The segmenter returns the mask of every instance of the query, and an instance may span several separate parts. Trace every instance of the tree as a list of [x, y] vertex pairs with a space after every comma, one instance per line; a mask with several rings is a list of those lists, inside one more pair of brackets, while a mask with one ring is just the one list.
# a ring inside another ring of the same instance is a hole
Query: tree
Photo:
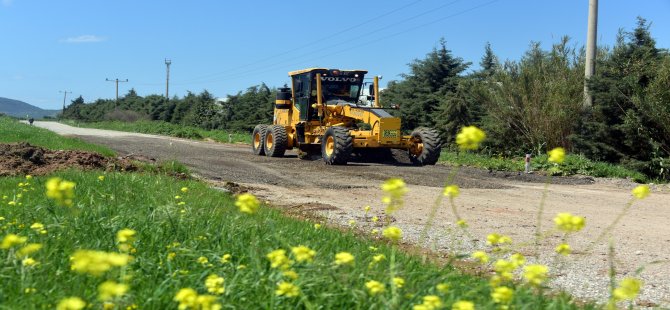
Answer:
[[408, 130], [421, 126], [433, 127], [435, 124], [434, 113], [444, 98], [452, 94], [456, 91], [460, 78], [460, 74], [466, 70], [471, 63], [464, 62], [462, 58], [453, 56], [451, 51], [447, 49], [445, 39], [440, 39], [439, 48], [435, 48], [421, 60], [415, 60], [409, 64], [410, 73], [400, 76], [405, 80], [399, 81], [392, 81], [384, 93], [385, 101], [401, 106], [399, 113], [403, 121], [403, 129]]

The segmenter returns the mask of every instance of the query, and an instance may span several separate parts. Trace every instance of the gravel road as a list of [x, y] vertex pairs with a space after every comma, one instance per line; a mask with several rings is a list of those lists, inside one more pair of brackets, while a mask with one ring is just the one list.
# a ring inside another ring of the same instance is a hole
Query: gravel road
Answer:
[[[405, 243], [417, 244], [428, 215], [446, 180], [455, 173], [453, 182], [461, 187], [461, 194], [456, 200], [461, 216], [468, 221], [473, 239], [462, 236], [453, 224], [455, 220], [445, 200], [438, 209], [434, 224], [423, 246], [444, 253], [468, 253], [476, 249], [486, 249], [485, 240], [488, 233], [496, 232], [511, 236], [529, 262], [540, 262], [550, 265], [553, 287], [567, 291], [577, 297], [604, 302], [608, 297], [609, 262], [606, 243], [595, 245], [592, 251], [586, 251], [590, 244], [617, 216], [631, 198], [630, 191], [636, 184], [625, 180], [596, 179], [584, 177], [553, 178], [547, 190], [542, 228], [546, 230], [553, 228], [553, 217], [560, 212], [568, 212], [586, 217], [587, 227], [568, 239], [575, 252], [567, 258], [557, 258], [553, 253], [554, 247], [560, 243], [561, 235], [557, 232], [550, 233], [541, 243], [538, 251], [532, 246], [537, 220], [537, 211], [545, 186], [546, 177], [539, 175], [496, 172], [467, 168], [457, 169], [445, 166], [417, 167], [406, 164], [352, 163], [346, 166], [326, 166], [320, 160], [306, 161], [298, 159], [295, 153], [290, 152], [283, 158], [271, 158], [252, 155], [249, 146], [187, 140], [167, 137], [74, 127], [52, 122], [35, 122], [36, 126], [43, 127], [64, 135], [77, 136], [87, 141], [108, 146], [123, 155], [132, 154], [163, 160], [175, 159], [189, 166], [194, 172], [215, 184], [226, 181], [249, 188], [251, 192], [277, 206], [316, 213], [332, 224], [348, 225], [351, 219], [362, 232], [373, 230], [372, 216], [383, 214], [381, 183], [391, 177], [401, 177], [408, 185], [409, 192], [405, 198], [406, 205], [394, 215], [395, 225], [403, 229]], [[634, 203], [629, 213], [614, 230], [612, 239], [616, 247], [615, 262], [617, 277], [636, 276], [645, 281], [637, 306], [670, 308], [670, 186], [654, 185], [648, 198]], [[367, 205], [372, 206], [371, 212], [366, 215], [363, 209]], [[640, 275], [636, 275], [636, 269], [645, 266]]]

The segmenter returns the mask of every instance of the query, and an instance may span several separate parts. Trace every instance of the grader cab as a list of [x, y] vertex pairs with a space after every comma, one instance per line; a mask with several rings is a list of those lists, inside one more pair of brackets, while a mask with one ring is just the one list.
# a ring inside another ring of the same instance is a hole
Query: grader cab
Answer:
[[401, 119], [391, 115], [380, 105], [378, 80], [376, 76], [369, 92], [374, 94], [374, 102], [373, 106], [358, 104], [367, 71], [361, 70], [344, 70], [316, 68], [302, 70], [289, 72], [292, 87], [280, 88], [277, 94], [272, 125], [256, 125], [252, 134], [252, 151], [257, 155], [264, 155], [272, 157], [282, 157], [288, 149], [297, 148], [300, 158], [307, 158], [320, 153], [326, 164], [337, 165], [346, 164], [354, 154], [377, 154], [390, 153], [391, 149], [407, 150], [410, 160], [417, 165], [433, 165], [437, 162], [441, 149], [441, 145], [438, 133], [433, 129], [422, 127], [416, 129], [409, 135], [401, 135]]

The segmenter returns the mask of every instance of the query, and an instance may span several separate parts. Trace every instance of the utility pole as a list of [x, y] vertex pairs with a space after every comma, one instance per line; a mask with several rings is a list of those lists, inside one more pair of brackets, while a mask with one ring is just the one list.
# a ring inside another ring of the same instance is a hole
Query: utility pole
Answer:
[[120, 80], [117, 78], [113, 80], [106, 78], [106, 81], [115, 82], [116, 86], [116, 93], [115, 110], [116, 110], [118, 106], [118, 86], [119, 82], [128, 82], [128, 79], [122, 80]]
[[68, 93], [73, 93], [70, 91], [65, 90], [63, 91], [59, 91], [59, 93], [63, 93], [64, 94], [63, 103], [62, 115], [64, 114], [64, 110], [66, 106], [66, 97]]
[[597, 26], [598, 4], [598, 0], [589, 0], [589, 7], [588, 24], [587, 35], [586, 52], [585, 69], [584, 99], [584, 107], [591, 107], [593, 103], [593, 99], [589, 93], [588, 85], [588, 81], [595, 73], [595, 66], [597, 47], [596, 49]]
[[170, 70], [171, 60], [169, 59], [165, 59], [166, 69], [167, 69], [166, 80], [166, 87], [165, 96], [168, 101], [169, 99], [169, 80]]

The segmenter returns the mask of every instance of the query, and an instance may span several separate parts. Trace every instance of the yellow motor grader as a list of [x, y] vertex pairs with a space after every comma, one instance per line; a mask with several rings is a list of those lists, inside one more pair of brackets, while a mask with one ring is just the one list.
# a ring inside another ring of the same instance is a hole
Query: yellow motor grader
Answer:
[[378, 76], [368, 90], [374, 96], [374, 105], [363, 105], [359, 100], [367, 71], [361, 70], [345, 70], [318, 68], [310, 68], [289, 72], [292, 87], [279, 88], [274, 107], [273, 125], [256, 125], [252, 134], [252, 151], [257, 155], [264, 155], [272, 157], [282, 157], [287, 149], [298, 148], [299, 158], [307, 158], [320, 153], [326, 164], [337, 165], [344, 165], [351, 159], [353, 154], [370, 154], [374, 156], [385, 153], [390, 154], [391, 149], [407, 150], [410, 160], [416, 165], [433, 165], [437, 162], [441, 149], [441, 142], [436, 130], [423, 127], [416, 128], [410, 135], [401, 135], [401, 119], [391, 115], [380, 105]]

